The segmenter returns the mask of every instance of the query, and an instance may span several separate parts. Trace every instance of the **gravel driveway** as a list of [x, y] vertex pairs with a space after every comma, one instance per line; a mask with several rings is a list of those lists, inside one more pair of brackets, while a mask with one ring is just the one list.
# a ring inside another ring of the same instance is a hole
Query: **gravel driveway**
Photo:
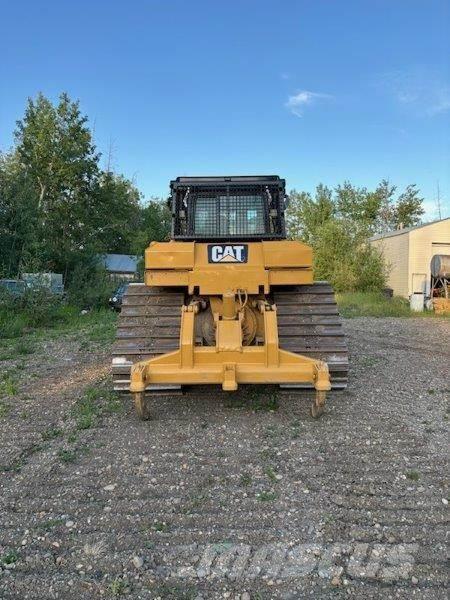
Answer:
[[345, 321], [351, 352], [351, 377], [348, 391], [330, 396], [325, 416], [316, 422], [309, 417], [309, 399], [305, 393], [281, 393], [271, 388], [243, 390], [231, 395], [203, 390], [153, 400], [153, 422], [138, 422], [128, 399], [118, 399], [109, 390], [109, 348], [80, 343], [73, 336], [41, 343], [36, 353], [0, 363], [3, 373], [0, 421], [0, 598], [87, 599], [103, 597], [272, 599], [277, 598], [446, 598], [445, 544], [447, 503], [448, 402], [450, 395], [450, 321], [431, 319], [360, 319]]

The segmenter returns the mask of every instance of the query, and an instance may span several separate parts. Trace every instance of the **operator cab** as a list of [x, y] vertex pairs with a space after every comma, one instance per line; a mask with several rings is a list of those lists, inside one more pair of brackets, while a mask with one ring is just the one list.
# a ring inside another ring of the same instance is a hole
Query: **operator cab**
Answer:
[[172, 212], [172, 240], [186, 240], [213, 241], [222, 239], [257, 240], [273, 240], [286, 238], [284, 213], [287, 206], [287, 198], [285, 190], [285, 180], [275, 176], [233, 176], [231, 177], [180, 177], [170, 182], [171, 194], [169, 201]]

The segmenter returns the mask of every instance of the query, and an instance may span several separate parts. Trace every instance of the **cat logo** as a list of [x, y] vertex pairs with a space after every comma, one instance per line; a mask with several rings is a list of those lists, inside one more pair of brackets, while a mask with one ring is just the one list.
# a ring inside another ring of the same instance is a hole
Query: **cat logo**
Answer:
[[244, 244], [240, 245], [214, 245], [210, 244], [208, 247], [208, 263], [246, 263], [248, 259], [248, 245]]

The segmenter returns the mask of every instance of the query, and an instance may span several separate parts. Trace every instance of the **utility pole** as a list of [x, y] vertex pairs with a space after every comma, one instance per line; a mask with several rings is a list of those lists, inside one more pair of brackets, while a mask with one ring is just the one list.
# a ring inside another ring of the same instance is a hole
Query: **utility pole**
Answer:
[[115, 148], [114, 141], [110, 136], [106, 165], [106, 172], [108, 173], [112, 172]]
[[437, 182], [437, 207], [439, 220], [443, 219], [442, 218], [441, 213], [441, 209], [440, 194], [439, 179]]

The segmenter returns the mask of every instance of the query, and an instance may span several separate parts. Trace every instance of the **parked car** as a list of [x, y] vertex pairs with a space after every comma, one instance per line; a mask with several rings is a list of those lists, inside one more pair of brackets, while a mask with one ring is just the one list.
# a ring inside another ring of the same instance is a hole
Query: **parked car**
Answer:
[[26, 291], [27, 287], [25, 282], [20, 280], [4, 279], [0, 279], [0, 288], [5, 289], [15, 298], [19, 298], [24, 295], [25, 291]]
[[129, 283], [126, 282], [119, 285], [112, 295], [109, 299], [109, 305], [113, 310], [120, 311], [121, 309], [123, 296], [128, 288]]
[[54, 273], [42, 273], [22, 273], [21, 278], [26, 284], [29, 289], [36, 290], [46, 290], [53, 295], [62, 296], [64, 295], [64, 291], [63, 278], [62, 274]]

